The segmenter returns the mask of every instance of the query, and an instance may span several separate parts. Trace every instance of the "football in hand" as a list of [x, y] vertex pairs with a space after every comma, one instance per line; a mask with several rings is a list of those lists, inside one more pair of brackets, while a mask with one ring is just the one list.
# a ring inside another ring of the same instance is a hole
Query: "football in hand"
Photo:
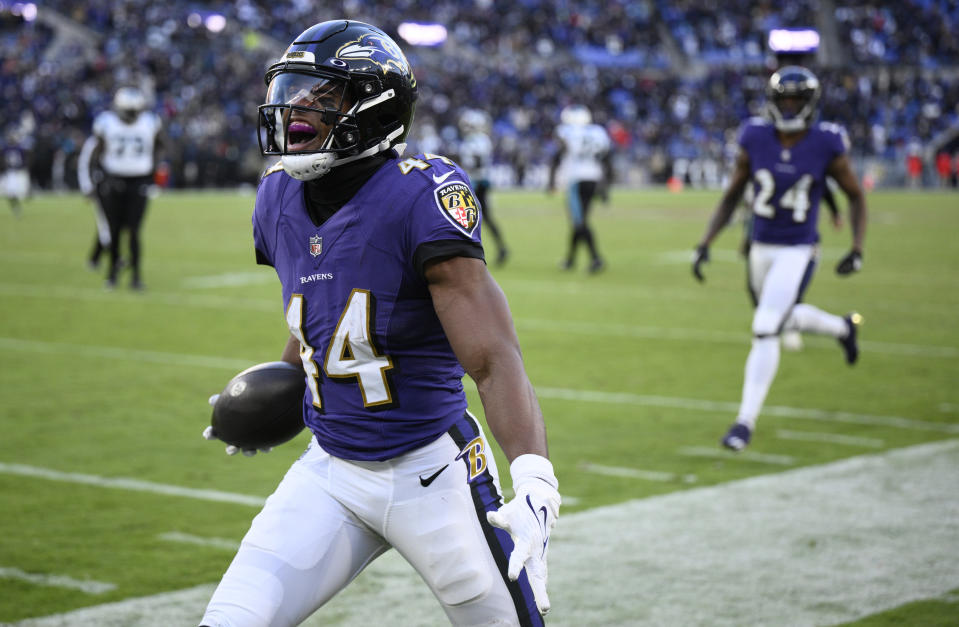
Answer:
[[213, 405], [211, 424], [216, 437], [226, 443], [242, 449], [263, 449], [273, 447], [291, 440], [303, 429], [302, 406], [305, 387], [305, 375], [302, 369], [283, 361], [261, 363], [241, 372], [231, 379]]

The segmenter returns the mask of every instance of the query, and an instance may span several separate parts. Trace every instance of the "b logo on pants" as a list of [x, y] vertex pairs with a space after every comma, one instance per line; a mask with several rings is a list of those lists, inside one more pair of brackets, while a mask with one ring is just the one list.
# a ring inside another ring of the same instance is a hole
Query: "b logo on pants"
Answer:
[[468, 482], [472, 483], [479, 476], [487, 469], [488, 464], [485, 452], [485, 445], [482, 437], [476, 437], [463, 448], [461, 452], [457, 455], [456, 459], [460, 459], [467, 457], [469, 464], [469, 475]]

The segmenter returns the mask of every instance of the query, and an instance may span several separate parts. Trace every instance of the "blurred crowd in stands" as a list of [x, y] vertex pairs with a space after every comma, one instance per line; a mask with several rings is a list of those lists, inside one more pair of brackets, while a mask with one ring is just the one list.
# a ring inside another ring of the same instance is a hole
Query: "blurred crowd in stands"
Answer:
[[[325, 19], [348, 17], [376, 24], [396, 37], [414, 65], [421, 93], [409, 149], [444, 152], [457, 141], [457, 118], [464, 108], [481, 108], [490, 115], [501, 184], [533, 184], [556, 148], [551, 134], [563, 105], [585, 103], [615, 139], [618, 182], [629, 184], [658, 183], [678, 175], [693, 185], [719, 186], [741, 121], [760, 112], [766, 81], [774, 64], [765, 42], [770, 28], [817, 27], [825, 43], [813, 66], [824, 86], [821, 118], [848, 126], [855, 163], [885, 184], [938, 183], [937, 154], [959, 151], [959, 4], [952, 0], [800, 0], [783, 4], [769, 0], [500, 0], [372, 1], [249, 0], [197, 2], [182, 0], [50, 0], [37, 5], [0, 0], [0, 87], [4, 140], [29, 143], [33, 184], [50, 190], [75, 186], [75, 160], [96, 113], [108, 107], [115, 88], [130, 83], [144, 88], [164, 122], [171, 187], [217, 187], [255, 183], [264, 165], [256, 137], [256, 111], [264, 96], [263, 71], [302, 29]], [[396, 33], [403, 22], [443, 24], [449, 32], [446, 42], [436, 47], [408, 44]], [[910, 175], [918, 160], [919, 177]]]

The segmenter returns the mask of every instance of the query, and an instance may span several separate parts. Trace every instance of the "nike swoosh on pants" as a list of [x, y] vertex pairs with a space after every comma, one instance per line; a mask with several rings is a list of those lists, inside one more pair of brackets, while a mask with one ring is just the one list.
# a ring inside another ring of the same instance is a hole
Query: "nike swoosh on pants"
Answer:
[[447, 464], [431, 475], [425, 479], [421, 476], [419, 477], [421, 485], [424, 487], [428, 487], [448, 466], [450, 464]]

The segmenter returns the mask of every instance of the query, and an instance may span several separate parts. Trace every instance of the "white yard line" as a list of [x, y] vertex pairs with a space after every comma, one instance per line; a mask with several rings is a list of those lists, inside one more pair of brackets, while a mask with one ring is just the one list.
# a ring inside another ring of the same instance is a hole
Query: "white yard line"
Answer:
[[624, 467], [617, 467], [591, 463], [587, 463], [579, 464], [579, 469], [584, 472], [608, 476], [662, 482], [673, 482], [680, 481], [684, 483], [696, 483], [697, 477], [692, 474], [679, 475], [675, 473]]
[[[222, 358], [213, 356], [192, 355], [58, 342], [46, 342], [5, 337], [0, 337], [0, 350], [50, 354], [59, 354], [65, 351], [77, 356], [144, 362], [178, 366], [187, 366], [232, 371], [236, 372], [250, 366], [254, 360]], [[732, 402], [676, 397], [537, 386], [536, 391], [541, 398], [589, 402], [661, 407], [732, 414], [738, 412], [738, 402]], [[959, 425], [931, 422], [896, 416], [862, 414], [847, 412], [770, 405], [763, 408], [763, 415], [899, 428], [944, 433], [959, 433]], [[463, 380], [469, 387], [472, 382]]]
[[[691, 248], [687, 250], [674, 250], [662, 252], [652, 256], [652, 263], [659, 265], [687, 265], [691, 264], [694, 252]], [[710, 261], [728, 262], [732, 263], [741, 264], [745, 263], [743, 258], [738, 251], [719, 248], [710, 250]], [[838, 249], [829, 252], [834, 252], [836, 257], [842, 256], [843, 252]], [[828, 254], [825, 250], [822, 254]]]
[[182, 286], [187, 289], [203, 289], [277, 283], [276, 273], [264, 271], [265, 272], [242, 272], [226, 273], [218, 275], [188, 277], [181, 282]]
[[215, 548], [234, 552], [239, 548], [240, 542], [237, 540], [233, 540], [222, 538], [208, 537], [204, 537], [178, 532], [169, 532], [158, 535], [158, 538], [165, 541], [179, 543]]
[[[714, 401], [699, 399], [573, 389], [544, 387], [536, 386], [536, 393], [540, 398], [588, 402], [660, 407], [721, 413], [735, 415], [739, 408], [739, 402]], [[939, 423], [918, 420], [897, 416], [875, 415], [828, 411], [811, 408], [800, 408], [785, 406], [768, 405], [763, 407], [763, 415], [854, 424], [891, 427], [914, 430], [954, 434], [959, 432], [959, 424]]]
[[[550, 547], [550, 625], [561, 627], [599, 625], [640, 627], [666, 625], [702, 626], [789, 625], [799, 627], [847, 622], [917, 600], [947, 597], [959, 584], [959, 491], [959, 440], [950, 440], [696, 489], [561, 516]], [[412, 627], [448, 624], [418, 576], [392, 551], [381, 558], [305, 625], [401, 624]], [[161, 627], [196, 624], [215, 585], [211, 584], [17, 623], [15, 627]]]
[[879, 449], [884, 447], [885, 441], [881, 439], [846, 435], [831, 433], [797, 431], [778, 429], [775, 434], [777, 438], [787, 440], [813, 442], [820, 442], [861, 447]]
[[83, 484], [98, 487], [144, 492], [165, 495], [259, 507], [263, 505], [265, 498], [206, 489], [195, 489], [129, 478], [118, 477], [114, 478], [87, 474], [64, 472], [38, 467], [20, 464], [0, 462], [0, 473], [71, 483]]
[[0, 566], [0, 579], [14, 579], [42, 586], [64, 588], [76, 590], [93, 595], [102, 594], [116, 589], [116, 584], [83, 579], [78, 579], [64, 575], [58, 575], [30, 573], [17, 568]]
[[[267, 282], [263, 277], [275, 280], [270, 274], [248, 273], [230, 273], [225, 275], [193, 277], [183, 281], [188, 292], [149, 292], [142, 294], [107, 292], [101, 289], [64, 286], [41, 286], [0, 283], [0, 295], [18, 297], [51, 298], [74, 301], [114, 301], [122, 299], [165, 305], [211, 309], [239, 309], [280, 313], [282, 309], [280, 300], [245, 298], [193, 293], [193, 289], [247, 285]], [[726, 331], [704, 328], [660, 327], [598, 322], [582, 322], [520, 317], [514, 321], [519, 330], [539, 330], [569, 333], [688, 342], [692, 341], [712, 343], [748, 345], [750, 335], [746, 332]], [[859, 343], [865, 352], [905, 356], [951, 359], [959, 358], [959, 348], [955, 347], [865, 340]], [[833, 341], [824, 338], [809, 337], [808, 347], [823, 350], [839, 350]], [[580, 293], [579, 284], [559, 285], [573, 293]]]
[[[581, 322], [528, 318], [517, 318], [516, 323], [518, 330], [539, 330], [544, 331], [658, 340], [691, 341], [749, 346], [750, 336], [747, 332], [722, 331], [705, 328], [661, 327], [598, 322]], [[871, 352], [896, 355], [953, 359], [959, 357], [959, 348], [943, 346], [935, 346], [906, 343], [895, 343], [866, 340], [859, 343], [864, 352]], [[808, 337], [807, 345], [811, 348], [834, 351], [839, 355], [839, 348], [833, 339], [813, 337]]]
[[[283, 310], [279, 300], [233, 297], [193, 293], [193, 289], [237, 286], [266, 283], [276, 279], [271, 274], [251, 273], [231, 273], [222, 275], [194, 277], [183, 280], [187, 292], [150, 292], [143, 294], [131, 294], [108, 292], [101, 289], [66, 286], [41, 286], [0, 283], [0, 295], [19, 297], [50, 298], [74, 301], [115, 301], [123, 298], [156, 304], [209, 309], [239, 309], [279, 313]], [[658, 327], [598, 322], [581, 322], [531, 318], [518, 318], [514, 321], [519, 329], [558, 331], [570, 333], [676, 341], [694, 341], [711, 343], [748, 345], [749, 333], [698, 328]], [[959, 358], [959, 348], [955, 347], [864, 340], [860, 343], [864, 351], [890, 355], [951, 359]], [[584, 291], [589, 285], [547, 282], [547, 291], [578, 294]], [[837, 348], [832, 341], [817, 342], [814, 336], [808, 344], [810, 348], [832, 350]], [[675, 289], [666, 288], [669, 293], [658, 290], [648, 296], [659, 299], [664, 297], [677, 298]], [[943, 309], [953, 313], [947, 306]]]
[[718, 447], [707, 447], [692, 446], [688, 447], [682, 447], [676, 451], [682, 456], [712, 458], [726, 460], [732, 462], [736, 460], [742, 460], [762, 463], [783, 466], [792, 466], [796, 464], [796, 460], [793, 456], [783, 455], [758, 453], [758, 452], [747, 450], [736, 453], [724, 450]]
[[133, 293], [122, 291], [109, 292], [101, 288], [88, 288], [59, 285], [30, 285], [6, 283], [0, 283], [0, 295], [4, 296], [64, 300], [72, 302], [82, 301], [103, 302], [131, 302], [207, 309], [260, 311], [281, 315], [283, 310], [279, 295], [276, 299], [233, 297], [222, 295], [198, 294], [191, 292], [168, 292], [148, 291], [144, 293]]
[[[67, 350], [76, 356], [154, 363], [167, 365], [206, 368], [237, 372], [253, 364], [252, 360], [138, 350], [57, 342], [47, 342], [0, 337], [0, 350], [50, 354], [59, 354]], [[536, 386], [536, 393], [541, 398], [585, 402], [660, 407], [723, 413], [733, 415], [738, 411], [738, 403], [734, 402], [628, 393]], [[938, 423], [897, 416], [877, 415], [784, 406], [766, 405], [763, 409], [763, 415], [864, 425], [883, 426], [922, 431], [945, 433], [959, 433], [959, 424]], [[475, 389], [468, 380], [464, 380], [468, 387]]]
[[149, 351], [124, 348], [97, 346], [58, 342], [48, 342], [0, 337], [0, 350], [18, 351], [47, 354], [60, 354], [67, 351], [74, 355], [115, 360], [125, 360], [179, 366], [184, 366], [239, 371], [255, 363], [250, 360], [234, 359], [219, 357]]

